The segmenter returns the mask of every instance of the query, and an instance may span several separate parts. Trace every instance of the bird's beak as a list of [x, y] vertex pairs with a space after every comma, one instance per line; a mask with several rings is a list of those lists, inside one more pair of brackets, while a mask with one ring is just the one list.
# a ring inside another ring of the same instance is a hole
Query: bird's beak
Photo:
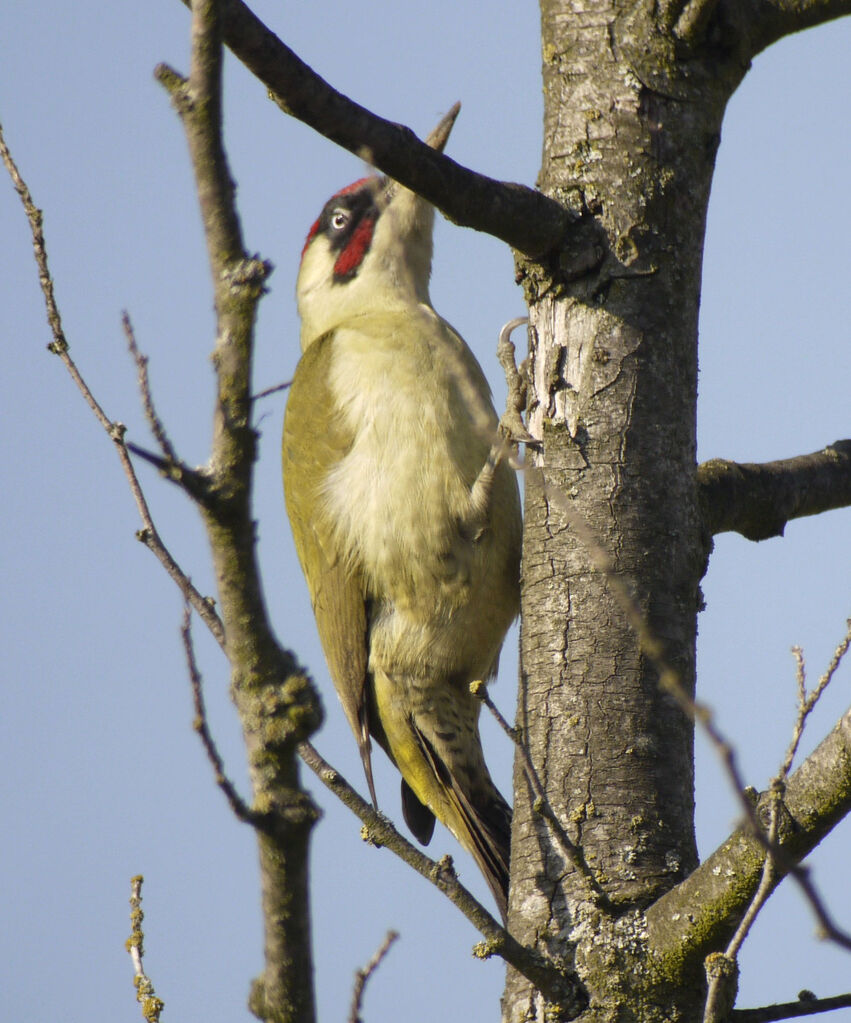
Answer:
[[[426, 137], [425, 144], [442, 153], [461, 108], [460, 102], [456, 102]], [[388, 205], [398, 196], [397, 206], [402, 202], [407, 202], [413, 206], [427, 202], [392, 179], [386, 178], [378, 179], [382, 187], [379, 201], [383, 209]]]
[[445, 115], [425, 139], [426, 144], [439, 152], [443, 152], [454, 124], [460, 111], [460, 102], [456, 102]]

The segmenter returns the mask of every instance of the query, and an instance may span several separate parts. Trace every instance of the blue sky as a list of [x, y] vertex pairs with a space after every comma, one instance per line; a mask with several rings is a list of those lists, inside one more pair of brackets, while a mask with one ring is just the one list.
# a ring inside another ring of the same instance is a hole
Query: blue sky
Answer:
[[[3, 808], [0, 973], [6, 1019], [102, 1022], [138, 1019], [127, 953], [129, 877], [145, 874], [147, 965], [172, 1020], [247, 1021], [247, 986], [262, 964], [254, 838], [230, 816], [191, 728], [191, 702], [178, 635], [179, 594], [133, 535], [139, 524], [114, 453], [46, 344], [48, 340], [24, 216], [9, 185], [0, 186], [0, 336], [6, 361], [0, 379], [2, 512], [0, 602], [6, 658], [0, 737], [0, 800]], [[119, 319], [126, 308], [150, 362], [153, 391], [176, 446], [192, 464], [206, 460], [211, 416], [211, 294], [187, 156], [179, 124], [151, 71], [161, 59], [186, 69], [188, 17], [178, 0], [138, 5], [44, 2], [0, 10], [0, 120], [44, 216], [50, 257], [72, 353], [110, 416], [126, 423], [132, 440], [148, 443]], [[701, 318], [699, 456], [758, 461], [804, 453], [851, 434], [848, 275], [851, 20], [787, 39], [759, 57], [728, 109], [710, 207]], [[504, 2], [496, 19], [471, 3], [256, 4], [256, 11], [313, 67], [359, 102], [424, 134], [456, 98], [464, 105], [448, 149], [454, 159], [494, 176], [533, 184], [539, 165], [541, 112], [537, 11], [534, 3]], [[813, 681], [823, 669], [851, 611], [851, 511], [791, 523], [784, 538], [756, 545], [732, 536], [719, 537], [704, 587], [708, 605], [699, 622], [700, 693], [738, 748], [746, 780], [762, 788], [782, 758], [794, 715], [793, 643], [803, 645]], [[390, 927], [402, 935], [367, 992], [366, 1019], [496, 1019], [503, 969], [469, 956], [477, 935], [445, 900], [386, 853], [363, 846], [355, 819], [318, 790], [325, 816], [314, 834], [313, 861], [317, 987], [321, 1019], [345, 1018], [354, 970], [368, 959]], [[293, 288], [303, 236], [328, 195], [364, 172], [360, 161], [283, 116], [236, 61], [228, 61], [226, 135], [248, 245], [277, 266], [258, 321], [257, 390], [289, 378], [299, 354]], [[279, 635], [316, 674], [329, 715], [316, 746], [357, 785], [361, 777], [355, 745], [329, 685], [285, 518], [277, 457], [284, 398], [264, 403], [256, 505], [266, 597]], [[493, 350], [500, 324], [524, 311], [504, 245], [439, 221], [436, 239], [433, 303], [476, 349], [500, 403], [504, 390]], [[743, 953], [739, 1006], [791, 999], [805, 986], [824, 996], [851, 988], [849, 955], [815, 940], [813, 921], [794, 890], [773, 899]], [[173, 552], [205, 593], [213, 585], [203, 531], [186, 499], [141, 469], [156, 519]], [[244, 787], [243, 757], [224, 662], [198, 626], [196, 634], [213, 729], [231, 774]], [[713, 759], [698, 743], [698, 838], [704, 855], [723, 840], [736, 818], [736, 806]], [[847, 872], [851, 826], [845, 821], [811, 861], [836, 917], [851, 927]], [[810, 724], [804, 746], [811, 749], [850, 702], [851, 665], [846, 665]], [[510, 788], [511, 750], [494, 728], [486, 728], [487, 756], [504, 791]], [[464, 881], [486, 900], [475, 866], [439, 831], [430, 851], [454, 854]], [[510, 714], [517, 659], [510, 636], [494, 698]], [[381, 767], [377, 785], [386, 811], [398, 816], [396, 778]]]

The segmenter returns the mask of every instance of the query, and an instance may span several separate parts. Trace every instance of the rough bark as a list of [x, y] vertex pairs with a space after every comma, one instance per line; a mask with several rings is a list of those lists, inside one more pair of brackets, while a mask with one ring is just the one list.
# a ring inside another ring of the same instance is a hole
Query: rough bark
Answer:
[[[535, 338], [530, 363], [529, 429], [541, 444], [534, 458], [547, 484], [561, 490], [604, 548], [686, 690], [693, 691], [696, 617], [707, 550], [699, 513], [695, 471], [696, 346], [703, 235], [712, 172], [725, 104], [748, 64], [731, 46], [678, 62], [674, 44], [652, 20], [653, 5], [636, 5], [619, 18], [603, 0], [580, 4], [543, 0], [544, 148], [540, 185], [547, 194], [596, 216], [608, 238], [608, 250], [595, 272], [571, 281], [554, 261], [547, 276], [521, 261]], [[673, 700], [660, 690], [658, 668], [644, 655], [624, 608], [575, 529], [531, 477], [527, 484], [519, 716], [550, 801], [576, 841], [613, 909], [590, 911], [581, 876], [562, 861], [529, 797], [520, 760], [517, 765], [510, 928], [519, 939], [573, 960], [591, 1006], [585, 1019], [600, 1018], [595, 1007], [611, 999], [611, 973], [627, 919], [639, 927], [637, 912], [694, 869], [692, 725]], [[525, 980], [510, 974], [503, 1008], [505, 1021], [568, 1017], [542, 1004]], [[669, 992], [647, 994], [654, 982], [637, 980], [623, 1002], [646, 1019], [674, 1011]], [[684, 992], [675, 1011], [695, 1013], [701, 992]], [[578, 935], [586, 928], [592, 912], [595, 955]]]

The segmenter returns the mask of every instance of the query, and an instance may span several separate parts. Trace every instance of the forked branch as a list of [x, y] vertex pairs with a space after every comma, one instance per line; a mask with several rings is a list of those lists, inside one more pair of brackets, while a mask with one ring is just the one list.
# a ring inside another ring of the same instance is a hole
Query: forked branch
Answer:
[[[736, 831], [687, 878], [647, 909], [648, 935], [653, 952], [664, 960], [674, 955], [682, 969], [692, 962], [696, 970], [706, 955], [729, 941], [759, 884], [766, 854], [765, 840], [760, 841], [749, 827]], [[783, 798], [784, 815], [792, 825], [782, 829], [778, 841], [784, 862], [800, 862], [851, 810], [851, 713], [850, 709], [816, 749], [789, 778]], [[786, 869], [779, 868], [776, 881], [781, 879]]]

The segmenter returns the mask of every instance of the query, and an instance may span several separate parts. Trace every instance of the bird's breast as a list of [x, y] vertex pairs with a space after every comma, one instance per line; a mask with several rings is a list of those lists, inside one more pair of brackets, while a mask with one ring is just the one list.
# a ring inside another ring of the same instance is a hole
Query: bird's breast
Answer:
[[513, 538], [500, 537], [496, 522], [512, 519], [516, 500], [516, 484], [508, 477], [511, 514], [493, 519], [492, 526], [476, 539], [463, 524], [469, 520], [471, 488], [489, 453], [491, 437], [478, 431], [469, 405], [471, 393], [495, 422], [486, 385], [476, 362], [457, 336], [429, 309], [427, 315], [365, 317], [355, 325], [336, 329], [328, 365], [328, 380], [334, 416], [339, 416], [351, 444], [319, 483], [318, 511], [340, 557], [349, 562], [365, 581], [373, 612], [369, 663], [395, 671], [459, 673], [479, 678], [491, 670], [505, 629], [516, 612], [514, 589], [501, 598]]
[[[331, 389], [338, 414], [342, 416], [353, 440], [350, 450], [329, 473], [322, 487], [325, 507], [343, 549], [365, 569], [368, 577], [402, 607], [425, 588], [431, 598], [452, 599], [452, 592], [465, 584], [469, 569], [455, 546], [456, 523], [465, 511], [471, 479], [478, 471], [474, 463], [487, 457], [485, 444], [458, 437], [469, 430], [469, 423], [454, 410], [437, 340], [407, 331], [405, 324], [389, 318], [386, 332], [354, 330], [337, 332], [331, 366]], [[456, 457], [459, 447], [466, 450], [463, 463]]]

